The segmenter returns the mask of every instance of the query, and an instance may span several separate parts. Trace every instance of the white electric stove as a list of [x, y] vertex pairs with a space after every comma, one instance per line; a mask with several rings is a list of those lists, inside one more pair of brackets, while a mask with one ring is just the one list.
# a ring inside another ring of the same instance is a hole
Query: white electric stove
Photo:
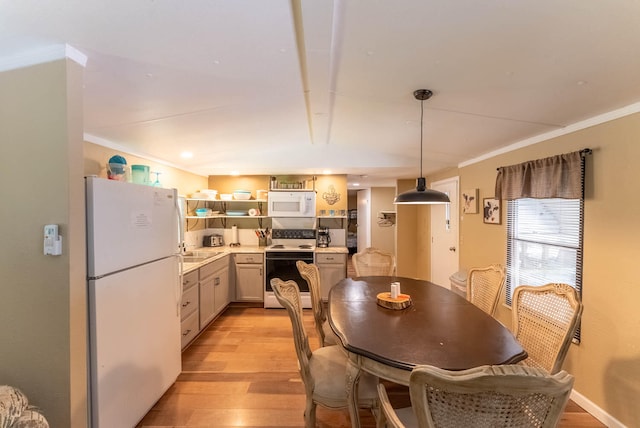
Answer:
[[264, 304], [264, 308], [282, 308], [274, 294], [269, 281], [273, 278], [279, 278], [283, 280], [295, 280], [300, 289], [303, 308], [311, 308], [311, 299], [308, 284], [300, 275], [295, 262], [301, 260], [307, 263], [314, 263], [314, 255], [316, 240], [316, 229], [272, 229], [272, 245], [265, 250], [265, 264], [266, 268]]

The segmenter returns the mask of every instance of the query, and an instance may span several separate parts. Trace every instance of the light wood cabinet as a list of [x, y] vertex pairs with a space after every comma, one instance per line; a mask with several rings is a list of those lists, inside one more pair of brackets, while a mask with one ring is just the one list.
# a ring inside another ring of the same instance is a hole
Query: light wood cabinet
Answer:
[[329, 290], [342, 279], [346, 278], [347, 266], [347, 255], [343, 253], [332, 253], [324, 252], [322, 253], [316, 253], [316, 264], [319, 270], [320, 278], [321, 296], [323, 300], [328, 300]]
[[264, 300], [264, 257], [262, 253], [238, 253], [233, 256], [235, 256], [236, 292], [236, 301], [245, 301], [260, 302]]

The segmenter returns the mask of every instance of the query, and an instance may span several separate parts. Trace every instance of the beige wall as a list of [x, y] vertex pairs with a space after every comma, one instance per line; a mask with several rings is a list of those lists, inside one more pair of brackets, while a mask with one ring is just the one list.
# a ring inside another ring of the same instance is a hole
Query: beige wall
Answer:
[[208, 188], [216, 190], [221, 194], [230, 194], [237, 190], [251, 190], [253, 198], [256, 198], [256, 190], [269, 190], [269, 184], [270, 176], [262, 175], [250, 175], [246, 176], [208, 176]]
[[381, 211], [395, 211], [395, 206], [393, 203], [395, 196], [395, 187], [373, 187], [371, 190], [371, 246], [390, 253], [395, 254], [395, 238], [396, 226], [382, 227], [378, 225], [378, 213]]
[[[195, 192], [203, 188], [208, 189], [208, 177], [191, 173], [130, 154], [88, 142], [84, 142], [84, 175], [95, 175], [105, 178], [107, 177], [106, 168], [107, 161], [114, 155], [118, 154], [124, 156], [129, 166], [139, 164], [148, 165], [151, 171], [156, 171], [161, 173], [159, 177], [162, 187], [169, 188], [177, 188], [179, 195], [187, 195]], [[151, 174], [151, 180], [155, 179], [155, 174]]]
[[[5, 383], [18, 387], [28, 396], [31, 403], [41, 408], [53, 427], [82, 427], [87, 425], [86, 298], [84, 191], [82, 164], [82, 67], [68, 59], [0, 73], [0, 153], [4, 162], [0, 172], [4, 202], [0, 210], [3, 244], [0, 248], [0, 269], [2, 276], [0, 307], [0, 379]], [[59, 256], [43, 256], [43, 226], [50, 223], [59, 225], [59, 232], [63, 239], [63, 254]]]
[[[318, 212], [321, 210], [348, 210], [348, 204], [347, 179], [346, 175], [322, 175], [317, 177], [316, 186], [317, 195], [316, 202], [317, 200], [316, 208]], [[329, 204], [324, 198], [325, 194], [330, 195], [335, 194], [339, 195], [339, 200], [332, 205]]]
[[[640, 182], [640, 173], [635, 163], [640, 157], [640, 113], [592, 127], [517, 150], [461, 168], [449, 175], [460, 175], [460, 189], [479, 188], [479, 199], [493, 196], [497, 167], [573, 151], [588, 147], [595, 151], [587, 158], [584, 241], [583, 300], [585, 307], [582, 319], [582, 341], [580, 345], [572, 345], [564, 368], [576, 376], [575, 390], [627, 426], [640, 426], [640, 409], [637, 405], [640, 394], [640, 283], [634, 267], [640, 258], [640, 200], [629, 191]], [[465, 268], [506, 261], [506, 206], [503, 206], [501, 226], [483, 224], [481, 213], [464, 215], [460, 224], [460, 266]], [[510, 309], [503, 305], [499, 305], [497, 316], [505, 325], [510, 325]]]
[[[398, 275], [408, 277], [423, 279], [427, 280], [430, 279], [430, 205], [396, 205], [397, 209], [397, 255]], [[416, 188], [416, 179], [411, 180], [399, 180], [397, 183], [399, 193]]]

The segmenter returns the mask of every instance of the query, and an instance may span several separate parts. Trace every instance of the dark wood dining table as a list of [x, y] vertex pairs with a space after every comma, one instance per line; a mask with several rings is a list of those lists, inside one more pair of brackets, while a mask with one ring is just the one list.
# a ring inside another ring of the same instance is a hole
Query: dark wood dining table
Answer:
[[[328, 320], [332, 329], [340, 339], [349, 357], [347, 372], [347, 386], [349, 393], [349, 410], [353, 428], [360, 426], [357, 404], [357, 384], [362, 371], [404, 385], [408, 385], [410, 372], [417, 365], [430, 365], [449, 370], [461, 370], [484, 365], [513, 364], [526, 358], [527, 354], [509, 330], [497, 320], [452, 291], [427, 281], [396, 276], [372, 276], [343, 279], [330, 290], [328, 305]], [[411, 296], [411, 305], [403, 310], [387, 309], [377, 303], [377, 294], [390, 291], [391, 282], [400, 282], [401, 293]]]

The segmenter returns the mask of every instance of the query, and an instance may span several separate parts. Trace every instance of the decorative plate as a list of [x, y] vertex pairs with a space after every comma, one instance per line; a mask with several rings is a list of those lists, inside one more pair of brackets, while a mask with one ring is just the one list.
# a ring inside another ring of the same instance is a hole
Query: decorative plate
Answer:
[[226, 215], [229, 216], [247, 216], [249, 212], [245, 211], [234, 211], [228, 210], [230, 211], [226, 211]]

